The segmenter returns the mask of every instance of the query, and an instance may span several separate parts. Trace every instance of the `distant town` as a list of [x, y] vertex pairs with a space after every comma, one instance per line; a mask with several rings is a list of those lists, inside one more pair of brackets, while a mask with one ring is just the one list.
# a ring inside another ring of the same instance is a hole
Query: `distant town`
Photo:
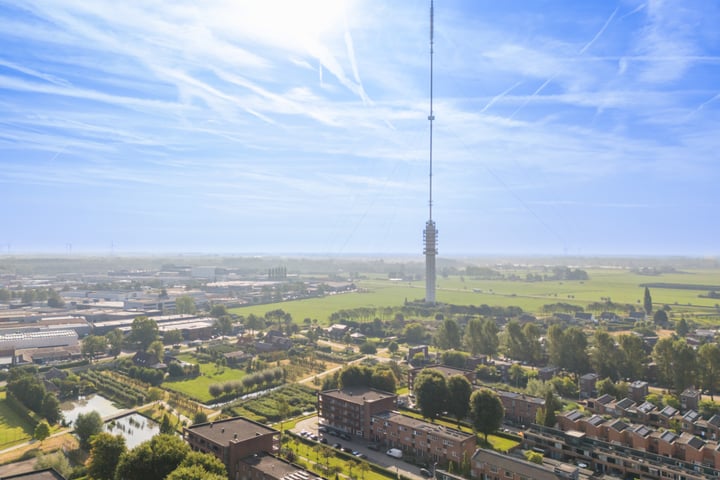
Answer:
[[317, 478], [555, 479], [560, 478], [706, 478], [720, 476], [720, 404], [713, 399], [720, 381], [720, 348], [718, 344], [720, 269], [704, 260], [576, 259], [571, 265], [548, 261], [498, 262], [465, 259], [439, 260], [435, 304], [424, 302], [423, 265], [404, 259], [194, 258], [184, 264], [180, 258], [42, 258], [6, 256], [0, 267], [0, 360], [3, 382], [0, 404], [0, 478], [204, 478], [302, 480]]

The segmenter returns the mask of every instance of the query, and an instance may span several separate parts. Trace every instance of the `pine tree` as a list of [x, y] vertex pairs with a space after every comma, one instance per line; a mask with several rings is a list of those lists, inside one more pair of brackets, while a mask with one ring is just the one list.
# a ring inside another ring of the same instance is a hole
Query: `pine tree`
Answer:
[[650, 292], [648, 287], [645, 287], [644, 298], [644, 308], [648, 316], [652, 313], [652, 300]]

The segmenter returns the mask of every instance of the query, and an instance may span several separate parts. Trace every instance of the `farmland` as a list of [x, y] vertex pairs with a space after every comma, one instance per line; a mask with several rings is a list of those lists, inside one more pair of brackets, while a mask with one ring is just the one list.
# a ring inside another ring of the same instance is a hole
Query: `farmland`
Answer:
[[[651, 276], [638, 274], [622, 268], [594, 268], [586, 270], [590, 280], [580, 281], [550, 281], [528, 282], [524, 280], [485, 280], [456, 275], [438, 278], [437, 296], [438, 302], [461, 305], [517, 306], [530, 313], [539, 313], [544, 305], [561, 302], [584, 307], [610, 297], [613, 302], [641, 307], [645, 283], [664, 283], [672, 288], [651, 288], [652, 297], [656, 308], [667, 304], [675, 312], [683, 312], [695, 317], [700, 324], [715, 324], [720, 322], [717, 306], [720, 300], [699, 297], [708, 294], [706, 290], [683, 288], [677, 287], [693, 285], [720, 286], [720, 270], [684, 270], [680, 272]], [[424, 282], [418, 281], [411, 282], [390, 280], [376, 275], [357, 280], [358, 292], [341, 294], [318, 298], [237, 308], [231, 311], [241, 315], [255, 314], [261, 316], [270, 310], [281, 308], [292, 315], [297, 323], [306, 318], [316, 319], [322, 324], [326, 324], [331, 314], [339, 310], [361, 307], [378, 307], [377, 317], [383, 318], [383, 307], [401, 307], [405, 302], [424, 298]], [[503, 271], [524, 279], [529, 270]]]

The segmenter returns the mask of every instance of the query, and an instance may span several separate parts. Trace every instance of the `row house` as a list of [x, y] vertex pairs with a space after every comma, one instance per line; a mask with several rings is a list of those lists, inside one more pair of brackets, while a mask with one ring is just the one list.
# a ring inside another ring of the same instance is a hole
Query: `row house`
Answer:
[[598, 475], [609, 475], [626, 478], [696, 480], [720, 476], [719, 464], [720, 456], [716, 443], [708, 443], [688, 434], [678, 435], [670, 431], [654, 431], [644, 426], [635, 426], [616, 423], [607, 427], [612, 442], [606, 438], [597, 438], [577, 430], [564, 431], [534, 424], [524, 432], [523, 448], [543, 452], [545, 457], [569, 463], [584, 464]]
[[370, 421], [370, 437], [372, 441], [385, 443], [388, 447], [400, 449], [417, 458], [427, 459], [429, 463], [437, 462], [443, 464], [452, 462], [457, 466], [469, 461], [476, 449], [476, 435], [407, 416], [391, 411], [374, 414]]
[[[529, 480], [559, 480], [566, 479], [571, 480], [588, 479], [587, 475], [581, 473], [577, 466], [559, 462], [538, 464], [520, 458], [486, 449], [478, 449], [472, 457], [471, 466], [471, 477], [479, 479]], [[442, 475], [436, 478], [443, 478]]]

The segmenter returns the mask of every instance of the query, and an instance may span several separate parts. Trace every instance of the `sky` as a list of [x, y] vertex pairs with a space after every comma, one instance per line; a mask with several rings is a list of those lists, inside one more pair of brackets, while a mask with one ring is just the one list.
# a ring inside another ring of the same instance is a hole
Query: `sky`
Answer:
[[[429, 216], [430, 102], [430, 0], [230, 0], [224, 1], [0, 0], [0, 255], [24, 253], [198, 253], [346, 255], [360, 253], [422, 255], [423, 228]], [[434, 4], [432, 217], [439, 231], [439, 256], [514, 254], [717, 256], [720, 252], [720, 225], [714, 213], [720, 205], [720, 3], [711, 1], [436, 0]]]

